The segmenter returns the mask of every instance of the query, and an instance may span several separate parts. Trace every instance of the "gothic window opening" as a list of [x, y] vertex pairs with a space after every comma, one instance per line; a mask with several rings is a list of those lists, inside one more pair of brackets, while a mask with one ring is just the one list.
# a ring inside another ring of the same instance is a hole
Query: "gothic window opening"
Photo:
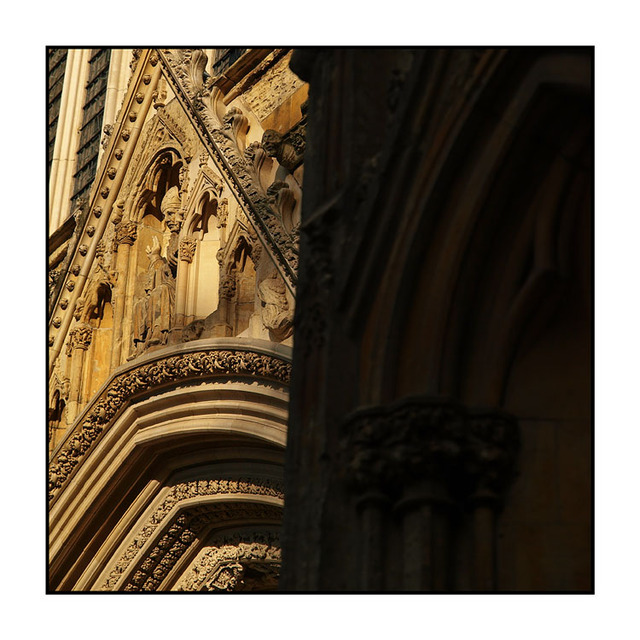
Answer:
[[214, 55], [215, 56], [212, 65], [212, 73], [213, 77], [220, 75], [235, 63], [247, 49], [235, 47], [236, 48], [216, 49]]

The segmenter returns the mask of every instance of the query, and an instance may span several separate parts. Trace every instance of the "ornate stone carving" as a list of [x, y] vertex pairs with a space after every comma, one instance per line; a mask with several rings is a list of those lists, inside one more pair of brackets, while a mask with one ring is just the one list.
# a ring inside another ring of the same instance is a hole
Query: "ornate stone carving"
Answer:
[[[241, 590], [244, 585], [243, 576], [246, 565], [262, 565], [266, 570], [275, 569], [276, 574], [280, 571], [281, 553], [279, 538], [276, 534], [257, 532], [238, 534], [234, 536], [221, 536], [214, 540], [212, 544], [200, 553], [188, 572], [177, 585], [176, 591], [230, 591]], [[270, 565], [269, 569], [264, 565]]]
[[135, 72], [136, 68], [142, 52], [143, 50], [139, 48], [135, 48], [132, 52], [132, 58], [129, 64], [132, 73]]
[[163, 524], [166, 518], [177, 505], [188, 498], [225, 494], [232, 495], [241, 494], [257, 496], [269, 496], [284, 499], [283, 488], [281, 482], [263, 478], [254, 478], [242, 476], [230, 476], [221, 478], [198, 480], [180, 483], [174, 486], [163, 501], [156, 509], [145, 524], [141, 526], [133, 540], [122, 556], [117, 562], [102, 585], [100, 589], [112, 589], [116, 584], [121, 576], [145, 545], [156, 529]]
[[79, 253], [83, 256], [86, 256], [88, 251], [88, 245], [86, 244], [81, 244], [78, 249]]
[[272, 275], [262, 280], [258, 287], [258, 296], [261, 302], [262, 308], [262, 320], [264, 325], [270, 332], [272, 337], [277, 341], [281, 341], [289, 337], [293, 332], [293, 309], [291, 309], [287, 299], [285, 285], [278, 273], [274, 272]]
[[92, 335], [92, 327], [86, 324], [82, 324], [75, 327], [70, 333], [70, 344], [72, 349], [78, 349], [87, 350], [91, 343]]
[[267, 195], [270, 201], [280, 214], [283, 228], [290, 234], [294, 233], [294, 228], [298, 223], [294, 221], [293, 216], [296, 205], [296, 201], [295, 196], [289, 185], [283, 181], [275, 181], [267, 190]]
[[105, 254], [106, 250], [106, 247], [104, 239], [100, 239], [97, 244], [96, 246], [96, 250], [95, 255], [96, 259], [101, 260]]
[[268, 155], [277, 159], [279, 164], [292, 173], [303, 163], [306, 142], [305, 138], [306, 132], [306, 122], [302, 122], [295, 126], [292, 130], [285, 134], [270, 129], [264, 132], [262, 139], [262, 146]]
[[221, 179], [209, 166], [205, 165], [201, 165], [200, 170], [201, 174], [206, 180], [203, 182], [209, 182], [214, 199], [217, 199], [221, 197], [224, 187], [224, 185]]
[[161, 210], [165, 218], [167, 226], [172, 233], [178, 233], [182, 224], [182, 220], [180, 215], [181, 211], [181, 201], [179, 189], [174, 186], [167, 191], [162, 200], [161, 205]]
[[122, 137], [125, 142], [129, 140], [131, 133], [130, 129], [124, 128], [122, 131], [121, 135]]
[[115, 235], [116, 245], [121, 244], [125, 244], [130, 246], [134, 244], [137, 238], [137, 225], [133, 222], [129, 220], [122, 220], [117, 226]]
[[56, 317], [52, 322], [52, 323], [55, 328], [59, 328], [61, 325], [62, 321], [60, 317]]
[[101, 191], [100, 192], [100, 196], [101, 194], [102, 198], [107, 199], [108, 195], [109, 195], [110, 191], [109, 187], [103, 187]]
[[112, 124], [108, 124], [104, 126], [103, 131], [104, 135], [102, 139], [101, 144], [101, 145], [104, 150], [108, 146], [109, 140], [114, 128]]
[[107, 175], [110, 179], [114, 179], [117, 173], [117, 171], [115, 167], [110, 167], [107, 171]]
[[235, 276], [231, 275], [225, 275], [220, 279], [219, 294], [220, 298], [231, 300], [234, 296], [236, 292], [236, 280]]
[[77, 265], [77, 264], [72, 267], [71, 272], [74, 276], [78, 276], [80, 272], [80, 265]]
[[415, 397], [402, 400], [387, 406], [361, 410], [352, 415], [345, 423], [343, 445], [347, 453], [347, 471], [351, 481], [362, 490], [392, 490], [414, 477], [432, 478], [448, 481], [462, 455], [465, 433], [464, 424], [464, 413], [460, 407], [448, 402]]
[[179, 516], [154, 548], [147, 553], [133, 576], [124, 586], [124, 591], [155, 591], [177, 562], [206, 526], [228, 520], [252, 520], [279, 521], [281, 517], [281, 507], [257, 503], [240, 503], [226, 502], [189, 509]]
[[94, 207], [92, 212], [95, 217], [99, 219], [102, 214], [102, 208], [99, 206], [95, 206], [97, 207]]
[[[244, 93], [243, 98], [261, 121], [290, 96], [303, 86], [303, 82], [289, 68], [291, 53], [284, 50], [282, 56], [265, 72], [261, 79], [261, 84], [248, 87]], [[267, 92], [263, 88], [265, 84], [270, 88]]]
[[187, 381], [220, 376], [251, 376], [289, 384], [291, 364], [277, 357], [248, 351], [213, 349], [164, 358], [123, 373], [115, 378], [87, 410], [86, 417], [77, 424], [73, 436], [66, 442], [50, 466], [50, 498], [54, 497], [67, 480], [70, 474], [94, 442], [125, 403], [136, 394], [167, 382]]
[[517, 421], [511, 416], [499, 411], [469, 410], [462, 406], [444, 400], [419, 397], [409, 397], [385, 406], [358, 410], [343, 425], [343, 450], [346, 454], [345, 465], [350, 482], [361, 491], [374, 490], [389, 492], [418, 478], [433, 479], [442, 483], [456, 496], [471, 495], [474, 499], [499, 497], [513, 477], [519, 439]]
[[487, 497], [500, 497], [515, 475], [515, 464], [517, 452], [519, 448], [519, 433], [516, 419], [512, 416], [503, 412], [495, 411], [472, 411], [469, 418], [468, 440], [466, 449], [467, 457], [466, 472], [472, 482], [472, 491], [476, 499]]
[[219, 201], [217, 207], [216, 213], [217, 219], [217, 227], [219, 228], [226, 227], [227, 223], [228, 215], [228, 201], [226, 198]]
[[247, 212], [262, 241], [266, 243], [273, 257], [291, 289], [295, 287], [298, 260], [297, 247], [297, 238], [283, 228], [280, 215], [275, 211], [262, 187], [252, 160], [244, 155], [244, 138], [247, 126], [247, 119], [237, 107], [230, 108], [221, 121], [215, 110], [215, 89], [212, 94], [210, 82], [202, 79], [193, 69], [194, 51], [162, 49], [162, 60], [175, 91], [185, 98], [195, 126], [200, 129], [212, 155], [243, 208]]
[[55, 291], [55, 287], [58, 282], [60, 278], [61, 272], [59, 269], [50, 269], [48, 272], [48, 295], [50, 299]]
[[156, 98], [154, 106], [159, 109], [157, 115], [159, 120], [167, 130], [180, 144], [184, 150], [186, 163], [190, 161], [194, 151], [194, 146], [191, 138], [187, 133], [184, 126], [182, 126], [176, 117], [176, 111], [170, 113], [170, 109], [160, 108], [158, 107], [163, 106], [166, 99], [166, 86], [163, 91], [162, 88], [158, 97]]
[[181, 240], [179, 248], [179, 254], [180, 260], [188, 263], [192, 262], [195, 252], [197, 244], [195, 239], [191, 238], [186, 238]]
[[74, 315], [77, 319], [88, 326], [93, 318], [98, 318], [102, 316], [105, 303], [111, 298], [111, 291], [115, 283], [116, 278], [115, 273], [111, 273], [104, 267], [102, 258], [103, 250], [99, 243], [98, 249], [96, 252], [97, 259], [91, 276], [85, 288], [85, 295], [77, 303]]

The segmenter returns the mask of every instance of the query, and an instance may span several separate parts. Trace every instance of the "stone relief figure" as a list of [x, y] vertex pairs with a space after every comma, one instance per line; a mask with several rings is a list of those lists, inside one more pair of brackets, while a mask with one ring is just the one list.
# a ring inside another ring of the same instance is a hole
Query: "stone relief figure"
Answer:
[[147, 347], [166, 344], [169, 332], [172, 326], [175, 298], [175, 286], [172, 273], [167, 260], [160, 255], [161, 249], [158, 238], [154, 236], [152, 246], [146, 249], [149, 259], [149, 263], [147, 279], [145, 286], [145, 297], [138, 301], [134, 307], [133, 320], [133, 327], [134, 357], [138, 355]]
[[291, 308], [287, 299], [285, 284], [275, 271], [272, 274], [261, 281], [258, 287], [258, 296], [261, 302], [262, 310], [262, 319], [264, 326], [268, 329], [274, 340], [281, 341], [293, 334], [293, 309]]
[[292, 173], [302, 164], [304, 156], [305, 141], [302, 134], [290, 132], [286, 134], [282, 134], [274, 130], [270, 129], [264, 132], [261, 144], [268, 156], [276, 158], [281, 166], [285, 167], [288, 171]]
[[107, 270], [102, 263], [98, 260], [93, 272], [91, 280], [88, 286], [86, 295], [80, 299], [77, 305], [75, 316], [81, 324], [89, 325], [92, 318], [102, 318], [105, 302], [111, 299], [111, 292], [115, 283], [116, 278], [116, 274]]

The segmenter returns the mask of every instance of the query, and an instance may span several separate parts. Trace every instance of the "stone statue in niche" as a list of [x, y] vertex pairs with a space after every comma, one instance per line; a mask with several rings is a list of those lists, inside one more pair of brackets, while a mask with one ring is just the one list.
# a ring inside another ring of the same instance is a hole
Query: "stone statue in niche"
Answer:
[[277, 341], [282, 341], [289, 337], [293, 332], [293, 310], [290, 305], [286, 295], [286, 288], [284, 283], [276, 271], [261, 281], [258, 287], [258, 296], [260, 300], [262, 309], [262, 320], [264, 325], [269, 331], [272, 338]]
[[167, 260], [161, 256], [161, 248], [157, 237], [154, 237], [152, 246], [147, 248], [147, 253], [149, 260], [147, 279], [145, 286], [145, 297], [138, 301], [134, 307], [133, 320], [133, 329], [134, 357], [138, 355], [147, 347], [166, 344], [169, 332], [172, 326], [175, 300], [175, 285], [172, 272]]

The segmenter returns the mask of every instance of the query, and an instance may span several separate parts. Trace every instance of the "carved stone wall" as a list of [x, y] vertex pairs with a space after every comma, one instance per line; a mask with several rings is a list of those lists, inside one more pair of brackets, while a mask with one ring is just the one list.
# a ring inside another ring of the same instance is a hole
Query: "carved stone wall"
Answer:
[[[268, 156], [260, 144], [264, 133], [260, 120], [278, 112], [286, 115], [270, 118], [294, 126], [302, 116], [298, 106], [304, 83], [289, 71], [287, 50], [248, 51], [229, 72], [234, 82], [215, 86], [206, 74], [207, 55], [203, 49], [159, 50], [134, 49], [131, 76], [116, 120], [105, 127], [100, 165], [86, 206], [52, 236], [49, 274], [51, 395], [49, 405], [50, 577], [53, 590], [155, 590], [172, 586], [209, 534], [243, 523], [253, 526], [257, 536], [277, 530], [282, 517], [281, 467], [290, 365], [289, 355], [292, 338], [304, 130], [297, 127], [295, 162]], [[242, 589], [274, 589], [280, 571], [272, 553], [260, 558], [242, 544]], [[129, 419], [150, 409], [149, 431]], [[167, 420], [166, 432], [150, 445], [144, 438]], [[184, 432], [175, 432], [172, 415], [187, 415]], [[206, 584], [221, 584], [228, 566]], [[183, 479], [168, 488], [164, 483], [175, 474]], [[191, 435], [191, 429], [205, 429], [204, 440]], [[145, 521], [143, 511], [155, 504], [157, 510]], [[161, 404], [168, 393], [177, 406]], [[189, 474], [205, 465], [197, 481]], [[229, 422], [221, 427], [221, 410]]]
[[290, 96], [303, 86], [304, 82], [291, 72], [289, 65], [292, 52], [290, 51], [266, 71], [260, 82], [247, 90], [243, 96], [252, 110], [261, 121], [265, 119]]
[[[589, 473], [591, 384], [589, 379], [591, 294], [588, 282], [592, 139], [591, 52], [585, 49], [541, 50], [437, 49], [347, 49], [297, 50], [290, 63], [295, 74], [310, 82], [293, 367], [281, 586], [284, 590], [440, 591], [590, 591], [592, 584], [589, 535], [591, 486]], [[554, 487], [572, 485], [560, 498]], [[581, 239], [569, 246], [567, 233]], [[562, 467], [549, 462], [558, 454]]]
[[212, 350], [167, 357], [121, 374], [114, 378], [84, 413], [50, 462], [49, 486], [51, 499], [61, 490], [76, 466], [127, 401], [138, 393], [168, 384], [182, 384], [187, 381], [214, 376], [248, 376], [274, 380], [287, 384], [290, 374], [290, 364], [279, 358], [249, 351], [212, 349]]

